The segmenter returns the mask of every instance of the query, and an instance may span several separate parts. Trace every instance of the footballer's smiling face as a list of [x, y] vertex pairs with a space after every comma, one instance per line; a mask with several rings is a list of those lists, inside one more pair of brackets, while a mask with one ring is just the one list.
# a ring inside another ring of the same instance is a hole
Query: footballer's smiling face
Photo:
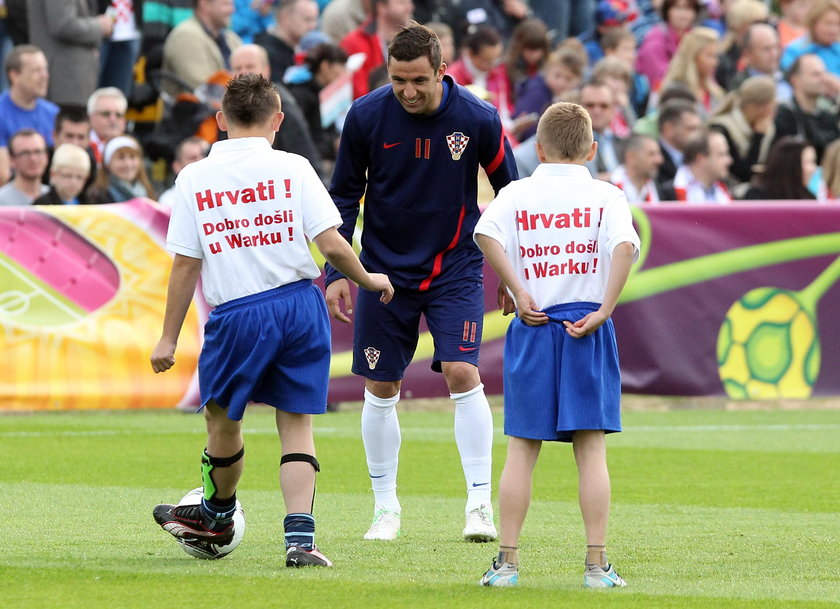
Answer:
[[404, 109], [411, 114], [428, 114], [436, 111], [441, 102], [443, 90], [442, 81], [446, 68], [446, 64], [441, 64], [438, 70], [434, 70], [428, 58], [423, 56], [410, 61], [401, 61], [390, 58], [388, 64], [388, 71], [392, 84], [393, 92]]

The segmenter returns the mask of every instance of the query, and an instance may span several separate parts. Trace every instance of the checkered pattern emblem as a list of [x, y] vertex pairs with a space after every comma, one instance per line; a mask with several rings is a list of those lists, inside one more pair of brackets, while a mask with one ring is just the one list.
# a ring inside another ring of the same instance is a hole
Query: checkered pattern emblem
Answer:
[[375, 369], [379, 359], [381, 351], [373, 347], [368, 347], [364, 349], [364, 353], [367, 359], [368, 365], [371, 370]]
[[445, 137], [453, 160], [459, 160], [468, 143], [470, 138], [461, 132], [455, 132]]
[[133, 16], [133, 0], [112, 0], [111, 4], [114, 9], [114, 18], [115, 22], [130, 23]]

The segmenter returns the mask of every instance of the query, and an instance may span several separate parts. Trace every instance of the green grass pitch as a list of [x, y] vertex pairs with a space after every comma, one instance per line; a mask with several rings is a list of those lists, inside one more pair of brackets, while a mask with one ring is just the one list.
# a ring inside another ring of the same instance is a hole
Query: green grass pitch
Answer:
[[[184, 492], [199, 485], [199, 456], [204, 444], [203, 418], [178, 412], [60, 413], [0, 417], [0, 507], [4, 530], [0, 547], [0, 606], [5, 609], [209, 607], [253, 608], [414, 607], [480, 608], [551, 607], [814, 609], [840, 606], [840, 577], [837, 566], [840, 537], [840, 410], [631, 412], [624, 415], [625, 432], [607, 439], [613, 488], [609, 554], [630, 586], [623, 590], [591, 591], [581, 589], [584, 538], [576, 498], [576, 470], [568, 445], [545, 445], [535, 474], [534, 499], [521, 542], [521, 585], [515, 589], [482, 589], [476, 585], [496, 547], [462, 542], [464, 485], [452, 432], [451, 412], [401, 412], [403, 439], [399, 484], [403, 511], [403, 535], [394, 543], [361, 541], [373, 510], [356, 412], [333, 413], [316, 418], [316, 441], [321, 468], [316, 505], [318, 543], [335, 564], [333, 569], [286, 570], [281, 557], [283, 504], [277, 485], [279, 447], [270, 410], [251, 408], [245, 417], [246, 467], [238, 495], [247, 513], [247, 530], [241, 546], [224, 560], [202, 561], [187, 556], [151, 519], [154, 504], [177, 501]], [[505, 452], [501, 413], [495, 413], [494, 485], [498, 480]]]

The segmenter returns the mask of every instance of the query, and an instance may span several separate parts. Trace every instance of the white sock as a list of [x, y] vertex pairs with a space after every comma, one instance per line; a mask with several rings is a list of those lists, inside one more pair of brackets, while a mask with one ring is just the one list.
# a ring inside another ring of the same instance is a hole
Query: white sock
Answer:
[[364, 393], [364, 403], [361, 419], [362, 435], [370, 478], [375, 498], [375, 505], [398, 513], [402, 510], [396, 494], [397, 482], [398, 458], [401, 442], [401, 434], [396, 409], [396, 405], [399, 400], [399, 393], [391, 398], [379, 398], [366, 389]]
[[482, 504], [491, 505], [491, 474], [493, 431], [493, 422], [489, 404], [483, 390], [485, 385], [481, 384], [467, 392], [449, 395], [455, 402], [455, 420], [454, 425], [456, 441], [460, 455], [467, 488], [467, 500], [465, 513], [477, 508]]

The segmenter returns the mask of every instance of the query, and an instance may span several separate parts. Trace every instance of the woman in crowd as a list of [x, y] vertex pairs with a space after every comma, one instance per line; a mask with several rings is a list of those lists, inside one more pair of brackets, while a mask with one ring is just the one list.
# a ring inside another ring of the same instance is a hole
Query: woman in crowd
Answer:
[[516, 97], [522, 83], [538, 74], [542, 68], [550, 52], [550, 47], [547, 27], [540, 19], [528, 18], [516, 25], [508, 45], [504, 63], [511, 89]]
[[670, 63], [676, 53], [682, 37], [696, 24], [701, 7], [700, 0], [664, 0], [660, 11], [664, 22], [651, 28], [640, 45], [636, 65], [636, 71], [646, 75], [653, 89], [658, 90], [661, 82], [667, 71]]
[[719, 61], [717, 52], [719, 40], [717, 32], [710, 28], [698, 26], [684, 35], [662, 82], [662, 87], [667, 87], [671, 82], [678, 81], [685, 83], [695, 96], [701, 116], [709, 116], [723, 99], [725, 93], [715, 80], [715, 72]]
[[88, 190], [88, 203], [97, 204], [123, 202], [139, 197], [155, 199], [155, 194], [145, 170], [142, 148], [134, 137], [123, 135], [114, 138], [108, 141], [105, 147], [103, 155], [103, 166], [98, 173], [95, 181]]
[[754, 179], [754, 183], [745, 194], [744, 199], [751, 200], [811, 200], [816, 199], [807, 187], [817, 167], [815, 150], [807, 141], [796, 136], [786, 136], [779, 139], [771, 148], [767, 162], [763, 169]]

